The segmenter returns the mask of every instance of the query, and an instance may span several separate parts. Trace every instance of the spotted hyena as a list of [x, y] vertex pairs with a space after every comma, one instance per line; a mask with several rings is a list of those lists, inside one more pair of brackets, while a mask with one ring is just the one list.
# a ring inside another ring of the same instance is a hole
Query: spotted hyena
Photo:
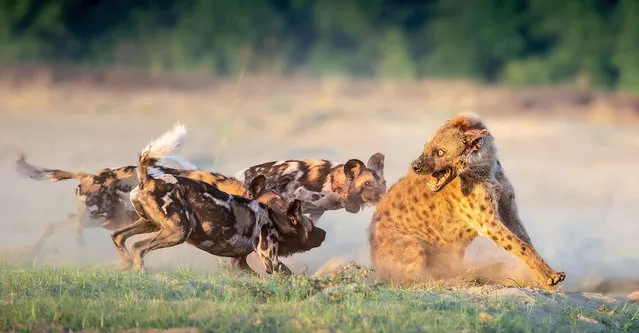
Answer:
[[[286, 255], [287, 247], [279, 245], [290, 239], [295, 239], [302, 244], [307, 244], [314, 227], [312, 221], [302, 215], [300, 200], [291, 201], [285, 215], [257, 201], [223, 192], [216, 187], [204, 182], [151, 169], [158, 160], [164, 157], [165, 151], [162, 147], [149, 144], [140, 155], [137, 169], [138, 179], [138, 186], [132, 190], [130, 195], [132, 204], [140, 218], [133, 225], [114, 231], [114, 242], [124, 261], [132, 261], [138, 269], [144, 270], [143, 259], [144, 255], [153, 250], [175, 246], [185, 242], [214, 255], [234, 258], [243, 257], [255, 251], [264, 265], [267, 273], [275, 271], [290, 273], [289, 269], [279, 261], [279, 255]], [[124, 247], [126, 237], [153, 232], [158, 232], [154, 235], [131, 245], [132, 257]], [[324, 234], [317, 234], [315, 247], [319, 246], [324, 239]]]
[[514, 190], [498, 160], [494, 139], [478, 116], [470, 114], [459, 114], [443, 124], [425, 145], [422, 153], [414, 162], [406, 175], [393, 185], [377, 205], [369, 230], [369, 239], [372, 262], [382, 277], [405, 281], [417, 278], [431, 278], [435, 279], [451, 277], [460, 272], [465, 249], [478, 236], [487, 237], [504, 249], [521, 259], [530, 269], [538, 282], [545, 286], [554, 286], [565, 279], [565, 274], [549, 267], [535, 249], [518, 215]]
[[258, 175], [264, 175], [267, 180], [267, 189], [275, 191], [288, 201], [299, 198], [303, 203], [303, 212], [316, 221], [322, 216], [325, 211], [344, 209], [350, 213], [358, 213], [364, 205], [375, 205], [386, 192], [386, 184], [383, 173], [384, 165], [384, 155], [379, 152], [370, 157], [366, 165], [360, 159], [351, 159], [344, 163], [336, 163], [325, 160], [294, 160], [272, 161], [249, 167], [239, 172], [236, 177], [248, 183]]

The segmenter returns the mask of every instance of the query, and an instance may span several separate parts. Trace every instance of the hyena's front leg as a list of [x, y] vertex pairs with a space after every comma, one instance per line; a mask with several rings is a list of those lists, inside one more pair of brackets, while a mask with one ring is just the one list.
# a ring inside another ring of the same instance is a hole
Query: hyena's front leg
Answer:
[[259, 238], [256, 251], [261, 261], [264, 265], [267, 274], [272, 274], [274, 270], [283, 274], [290, 275], [291, 273], [290, 269], [280, 262], [278, 255], [278, 238], [274, 227], [267, 231], [264, 227], [259, 236]]
[[498, 207], [496, 200], [492, 200], [491, 195], [474, 193], [462, 201], [461, 210], [462, 208], [461, 216], [466, 216], [468, 224], [477, 230], [478, 234], [488, 238], [507, 251], [513, 254], [525, 263], [534, 273], [538, 282], [543, 286], [553, 286], [563, 281], [566, 276], [564, 272], [558, 272], [549, 267], [530, 242], [522, 239], [514, 232], [506, 226], [504, 222], [498, 217]]

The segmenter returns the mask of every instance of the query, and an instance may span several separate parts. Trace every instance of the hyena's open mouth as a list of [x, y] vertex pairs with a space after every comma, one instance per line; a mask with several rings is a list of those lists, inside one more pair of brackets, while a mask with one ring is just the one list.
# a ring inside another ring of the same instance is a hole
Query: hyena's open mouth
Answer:
[[433, 192], [436, 192], [440, 190], [454, 178], [454, 172], [452, 168], [445, 168], [434, 172], [429, 175], [431, 179], [428, 181], [428, 185]]

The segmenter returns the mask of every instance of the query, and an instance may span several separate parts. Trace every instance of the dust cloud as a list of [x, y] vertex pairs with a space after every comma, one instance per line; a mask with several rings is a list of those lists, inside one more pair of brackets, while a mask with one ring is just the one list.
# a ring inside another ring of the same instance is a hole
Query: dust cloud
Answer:
[[[4, 217], [0, 223], [0, 251], [18, 256], [38, 239], [48, 223], [64, 219], [76, 210], [73, 195], [77, 180], [50, 183], [21, 178], [14, 170], [16, 151], [23, 150], [30, 162], [45, 167], [91, 172], [104, 168], [134, 164], [138, 152], [149, 141], [179, 121], [187, 126], [189, 138], [181, 154], [199, 166], [232, 175], [244, 167], [264, 161], [288, 158], [323, 158], [341, 162], [354, 157], [366, 161], [371, 154], [382, 151], [386, 156], [385, 175], [389, 186], [398, 180], [438, 126], [458, 111], [438, 112], [413, 106], [388, 110], [371, 105], [348, 104], [341, 108], [307, 105], [290, 97], [290, 106], [284, 107], [287, 96], [279, 96], [275, 106], [267, 100], [251, 101], [245, 96], [245, 102], [229, 111], [232, 98], [208, 102], [220, 104], [214, 108], [182, 102], [180, 107], [138, 111], [126, 107], [94, 108], [86, 112], [66, 112], [63, 106], [52, 106], [36, 112], [19, 112], [9, 109], [0, 109], [0, 207]], [[537, 250], [553, 268], [567, 272], [566, 286], [575, 286], [588, 277], [639, 278], [639, 222], [639, 192], [635, 189], [639, 181], [639, 132], [636, 125], [613, 125], [572, 120], [506, 117], [480, 114], [496, 139], [502, 164], [516, 191], [519, 212]], [[328, 260], [354, 261], [369, 266], [367, 230], [374, 208], [369, 207], [355, 215], [342, 211], [326, 212], [318, 224], [328, 232], [323, 247], [283, 260], [295, 270], [317, 271]], [[101, 229], [84, 230], [87, 249], [78, 248], [72, 232], [62, 232], [51, 237], [34, 262], [45, 264], [100, 264], [118, 260], [108, 232]], [[215, 270], [217, 258], [187, 245], [151, 252], [145, 262], [150, 267], [176, 265]], [[505, 262], [514, 269], [523, 268], [518, 260], [485, 239], [477, 239], [466, 253], [469, 262]]]

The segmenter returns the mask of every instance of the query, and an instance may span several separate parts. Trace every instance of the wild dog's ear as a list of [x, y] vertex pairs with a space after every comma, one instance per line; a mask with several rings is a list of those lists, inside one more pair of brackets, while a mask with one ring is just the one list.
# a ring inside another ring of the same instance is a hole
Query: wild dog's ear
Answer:
[[263, 195], [266, 190], [266, 179], [264, 175], [258, 175], [250, 182], [248, 192], [248, 198], [254, 200], [256, 200]]
[[466, 147], [467, 151], [471, 152], [476, 150], [481, 147], [481, 141], [480, 139], [489, 134], [489, 131], [486, 129], [471, 129], [464, 132], [464, 137], [463, 142]]
[[297, 231], [291, 224], [290, 218], [289, 218], [282, 213], [273, 209], [268, 206], [267, 210], [269, 217], [274, 224], [278, 231], [284, 234], [293, 234]]
[[297, 223], [301, 223], [303, 221], [302, 218], [302, 210], [301, 208], [302, 204], [300, 200], [298, 199], [294, 199], [289, 205], [287, 211], [287, 215], [293, 225], [297, 225]]
[[344, 171], [347, 180], [351, 180], [360, 175], [365, 166], [363, 162], [357, 159], [349, 159], [344, 166]]
[[374, 170], [380, 177], [383, 177], [383, 173], [384, 165], [385, 155], [381, 153], [377, 153], [372, 155], [369, 159], [367, 163], [367, 168]]

